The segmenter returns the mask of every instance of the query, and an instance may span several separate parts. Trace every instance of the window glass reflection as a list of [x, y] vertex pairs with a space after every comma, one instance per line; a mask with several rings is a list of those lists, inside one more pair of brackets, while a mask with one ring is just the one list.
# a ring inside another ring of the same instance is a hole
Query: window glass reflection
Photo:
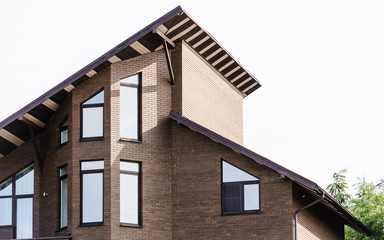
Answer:
[[24, 169], [18, 173], [16, 175], [16, 193], [17, 195], [26, 194], [33, 194], [34, 188], [34, 172], [33, 165], [30, 165], [30, 166]]
[[83, 138], [96, 137], [102, 137], [103, 135], [103, 107], [93, 107], [89, 108], [83, 108], [83, 119], [82, 132], [82, 136]]
[[0, 226], [3, 226], [12, 225], [12, 198], [0, 198]]
[[83, 201], [82, 206], [82, 217], [83, 223], [98, 222], [103, 222], [103, 173], [88, 173], [83, 175], [83, 184], [82, 188], [83, 190], [82, 197]]
[[19, 198], [21, 199], [17, 199], [17, 207], [16, 236], [18, 239], [25, 238], [32, 238], [33, 222], [33, 198]]

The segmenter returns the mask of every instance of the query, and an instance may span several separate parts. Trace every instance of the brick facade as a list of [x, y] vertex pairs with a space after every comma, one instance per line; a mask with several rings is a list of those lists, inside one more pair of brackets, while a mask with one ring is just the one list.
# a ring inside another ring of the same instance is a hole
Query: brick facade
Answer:
[[[230, 149], [170, 120], [168, 116], [171, 110], [178, 112], [199, 124], [242, 145], [242, 102], [243, 96], [186, 44], [181, 42], [172, 53], [172, 61], [176, 79], [176, 85], [169, 84], [169, 75], [165, 55], [163, 50], [142, 55], [128, 60], [115, 63], [97, 74], [73, 90], [57, 110], [42, 134], [37, 136], [40, 150], [45, 162], [41, 173], [35, 158], [32, 143], [27, 142], [1, 160], [0, 182], [34, 161], [35, 165], [34, 231], [34, 236], [61, 236], [71, 234], [75, 240], [134, 239], [290, 239], [293, 234], [293, 211], [304, 204], [298, 197], [297, 191], [290, 180], [281, 178], [280, 174]], [[261, 212], [257, 214], [231, 215], [221, 216], [221, 158], [260, 178]], [[80, 227], [80, 160], [104, 160], [104, 224], [100, 226]], [[142, 227], [120, 227], [120, 160], [136, 161], [142, 164]], [[137, 73], [142, 75], [141, 100], [142, 142], [120, 140], [120, 80]], [[99, 141], [81, 141], [80, 136], [81, 127], [80, 105], [95, 94], [104, 88], [104, 139]], [[321, 239], [341, 239], [343, 226], [340, 222], [327, 223], [328, 216], [322, 215], [315, 210], [301, 213], [299, 232], [303, 235], [310, 231], [309, 239], [315, 236]], [[59, 167], [68, 165], [68, 228], [59, 231]], [[58, 127], [66, 116], [68, 120], [69, 142], [61, 147], [58, 143]], [[0, 226], [0, 238], [9, 238], [9, 229]]]

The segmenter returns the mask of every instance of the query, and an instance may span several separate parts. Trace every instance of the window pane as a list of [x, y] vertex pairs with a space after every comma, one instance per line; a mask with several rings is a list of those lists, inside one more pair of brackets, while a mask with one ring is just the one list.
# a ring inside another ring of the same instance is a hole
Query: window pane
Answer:
[[16, 232], [17, 238], [32, 238], [33, 222], [33, 199], [31, 198], [20, 198], [22, 199], [17, 199], [17, 215]]
[[138, 191], [138, 176], [136, 175], [124, 174], [120, 174], [120, 220], [122, 223], [139, 224], [138, 217], [139, 208]]
[[259, 184], [246, 184], [248, 185], [244, 185], [244, 210], [258, 210], [259, 208]]
[[139, 75], [137, 74], [132, 76], [131, 76], [121, 80], [121, 83], [135, 84], [138, 85], [139, 83]]
[[33, 194], [34, 188], [34, 174], [33, 165], [30, 165], [30, 166], [24, 169], [18, 173], [16, 175], [16, 193], [17, 195], [26, 194]]
[[68, 142], [68, 129], [61, 131], [60, 138], [60, 144], [62, 144]]
[[102, 137], [103, 135], [103, 107], [92, 107], [90, 108], [83, 108], [83, 115], [82, 136], [83, 138], [92, 137]]
[[66, 175], [68, 173], [67, 170], [67, 166], [60, 168], [60, 176]]
[[83, 161], [85, 162], [81, 162], [81, 170], [97, 170], [104, 169], [104, 161]]
[[67, 226], [67, 178], [66, 178], [61, 181], [61, 216], [60, 227], [63, 228]]
[[239, 183], [226, 183], [228, 184], [223, 184], [223, 212], [226, 213], [240, 213], [241, 211], [241, 184]]
[[120, 91], [120, 136], [124, 138], [138, 139], [138, 88], [134, 87], [121, 86]]
[[82, 200], [83, 198], [82, 207], [82, 215], [83, 223], [98, 222], [103, 222], [103, 173], [93, 173], [91, 174], [83, 174], [83, 185]]
[[259, 180], [259, 179], [251, 175], [228, 163], [224, 161], [222, 161], [223, 173], [223, 182], [235, 182], [248, 181], [252, 181]]
[[120, 170], [123, 170], [135, 172], [139, 172], [139, 163], [129, 162], [125, 161], [121, 161], [120, 164]]
[[8, 225], [12, 225], [12, 198], [0, 198], [0, 226]]
[[97, 104], [104, 103], [104, 91], [102, 91], [100, 92], [85, 102], [84, 101], [83, 105], [90, 104]]
[[62, 127], [67, 127], [68, 125], [68, 123], [66, 119], [62, 124], [61, 127], [64, 128]]
[[0, 196], [5, 196], [12, 195], [12, 178], [10, 178], [6, 180], [1, 183], [0, 184]]

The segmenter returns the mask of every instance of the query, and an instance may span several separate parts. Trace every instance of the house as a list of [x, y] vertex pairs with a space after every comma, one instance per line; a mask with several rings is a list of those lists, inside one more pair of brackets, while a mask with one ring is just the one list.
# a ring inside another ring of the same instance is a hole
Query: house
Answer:
[[207, 32], [190, 17], [181, 7], [177, 7], [103, 55], [0, 123], [0, 239], [73, 239], [77, 240], [134, 239], [285, 239], [344, 239], [344, 224], [361, 232], [370, 235], [371, 231], [315, 183], [243, 147], [242, 100], [260, 87], [260, 83], [246, 70]]

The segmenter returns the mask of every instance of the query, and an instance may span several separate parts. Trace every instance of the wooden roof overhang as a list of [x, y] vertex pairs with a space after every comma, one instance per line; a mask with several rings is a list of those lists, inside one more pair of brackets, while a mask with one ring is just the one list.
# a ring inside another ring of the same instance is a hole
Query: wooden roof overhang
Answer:
[[98, 58], [24, 107], [1, 122], [0, 123], [0, 158], [1, 158], [13, 151], [31, 138], [29, 126], [33, 125], [34, 135], [42, 131], [62, 102], [71, 91], [82, 83], [114, 63], [125, 60], [154, 51], [162, 50], [164, 47], [164, 40], [172, 46], [175, 42], [184, 41], [198, 53], [230, 83], [242, 93], [244, 97], [250, 94], [262, 85], [246, 70], [206, 31], [200, 26], [179, 6], [178, 6], [140, 31], [121, 43]]
[[169, 117], [178, 123], [183, 125], [231, 149], [236, 152], [245, 156], [253, 160], [259, 164], [263, 165], [275, 171], [280, 174], [282, 178], [287, 177], [299, 186], [304, 191], [310, 195], [315, 199], [320, 199], [324, 193], [324, 199], [319, 203], [340, 218], [343, 223], [366, 235], [371, 236], [373, 232], [331, 196], [314, 182], [282, 166], [250, 150], [218, 134], [190, 120], [175, 112], [171, 111]]

